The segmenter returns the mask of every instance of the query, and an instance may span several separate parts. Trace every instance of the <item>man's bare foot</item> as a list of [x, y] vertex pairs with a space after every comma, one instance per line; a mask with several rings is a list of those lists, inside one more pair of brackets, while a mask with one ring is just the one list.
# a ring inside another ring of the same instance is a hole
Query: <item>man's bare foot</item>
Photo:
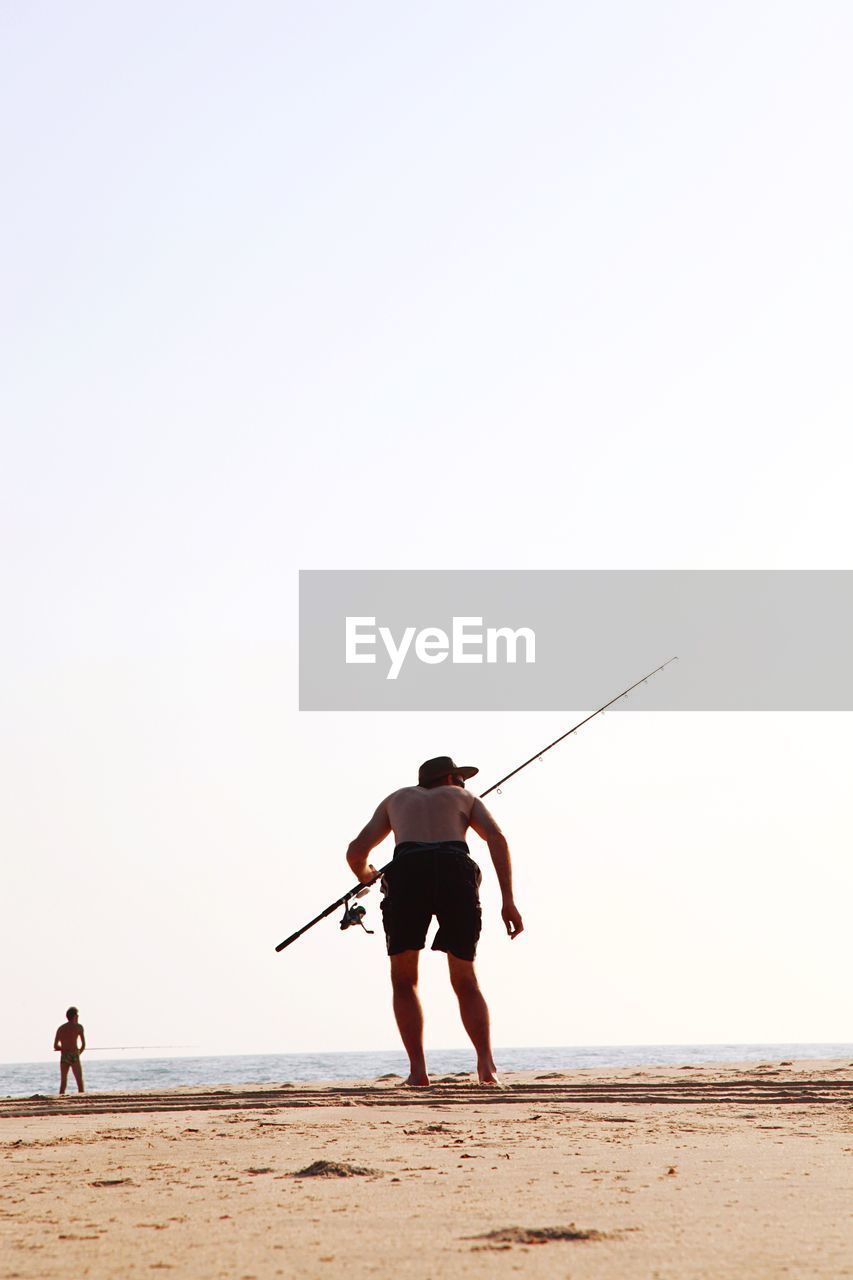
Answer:
[[428, 1074], [418, 1073], [419, 1074], [412, 1073], [405, 1082], [406, 1086], [419, 1087], [426, 1087], [430, 1086], [430, 1080]]
[[495, 1087], [503, 1087], [498, 1077], [495, 1065], [493, 1061], [490, 1060], [485, 1062], [478, 1062], [478, 1080], [481, 1085], [487, 1085]]

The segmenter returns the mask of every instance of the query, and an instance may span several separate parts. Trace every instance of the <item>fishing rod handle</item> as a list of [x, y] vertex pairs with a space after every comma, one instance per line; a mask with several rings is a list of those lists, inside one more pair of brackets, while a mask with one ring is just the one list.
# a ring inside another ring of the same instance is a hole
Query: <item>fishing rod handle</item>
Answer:
[[287, 947], [301, 936], [304, 930], [299, 930], [283, 941], [276, 946], [274, 951], [280, 952]]
[[357, 896], [371, 887], [380, 880], [382, 876], [390, 867], [391, 862], [377, 871], [370, 881], [358, 884], [333, 903], [329, 905], [326, 909], [300, 929], [276, 946], [275, 951], [279, 953], [295, 941], [311, 928], [340, 907], [346, 904], [352, 896]]

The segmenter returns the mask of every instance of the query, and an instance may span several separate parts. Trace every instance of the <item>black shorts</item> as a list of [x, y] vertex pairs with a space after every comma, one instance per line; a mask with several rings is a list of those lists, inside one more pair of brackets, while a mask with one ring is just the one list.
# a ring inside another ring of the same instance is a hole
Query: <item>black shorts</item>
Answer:
[[389, 957], [407, 950], [421, 950], [425, 945], [427, 931], [434, 914], [440, 926], [432, 943], [432, 950], [448, 952], [463, 960], [474, 960], [481, 927], [481, 911], [478, 892], [482, 876], [479, 866], [470, 856], [466, 842], [461, 841], [430, 842], [404, 842], [396, 847], [392, 864], [383, 877], [383, 897], [381, 908]]

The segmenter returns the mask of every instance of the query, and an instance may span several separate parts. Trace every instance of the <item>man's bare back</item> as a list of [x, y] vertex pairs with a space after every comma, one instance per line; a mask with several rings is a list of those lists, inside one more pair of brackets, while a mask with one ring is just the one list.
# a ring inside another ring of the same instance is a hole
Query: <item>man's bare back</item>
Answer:
[[479, 833], [485, 829], [488, 835], [499, 829], [481, 801], [471, 793], [455, 785], [438, 786], [430, 789], [418, 785], [401, 788], [385, 798], [377, 813], [383, 810], [398, 845], [407, 841], [434, 841], [465, 840], [469, 825]]

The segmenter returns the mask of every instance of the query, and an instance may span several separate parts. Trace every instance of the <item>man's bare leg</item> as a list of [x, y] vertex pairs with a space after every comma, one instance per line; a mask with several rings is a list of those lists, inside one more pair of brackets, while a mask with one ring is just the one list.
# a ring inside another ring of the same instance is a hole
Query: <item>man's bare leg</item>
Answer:
[[473, 962], [460, 959], [448, 952], [450, 979], [459, 1003], [460, 1014], [464, 1027], [474, 1046], [477, 1056], [477, 1071], [481, 1084], [499, 1085], [491, 1048], [489, 1011], [479, 986]]
[[60, 1063], [60, 1087], [59, 1092], [60, 1096], [64, 1095], [66, 1091], [68, 1073], [69, 1067], [67, 1063]]
[[409, 950], [391, 957], [391, 976], [393, 992], [393, 1010], [400, 1034], [410, 1062], [410, 1074], [406, 1084], [426, 1087], [430, 1083], [425, 1060], [423, 1044], [423, 1014], [417, 990], [419, 951]]
[[83, 1093], [84, 1091], [82, 1068], [79, 1058], [71, 1064], [75, 1080], [78, 1088], [78, 1092]]

